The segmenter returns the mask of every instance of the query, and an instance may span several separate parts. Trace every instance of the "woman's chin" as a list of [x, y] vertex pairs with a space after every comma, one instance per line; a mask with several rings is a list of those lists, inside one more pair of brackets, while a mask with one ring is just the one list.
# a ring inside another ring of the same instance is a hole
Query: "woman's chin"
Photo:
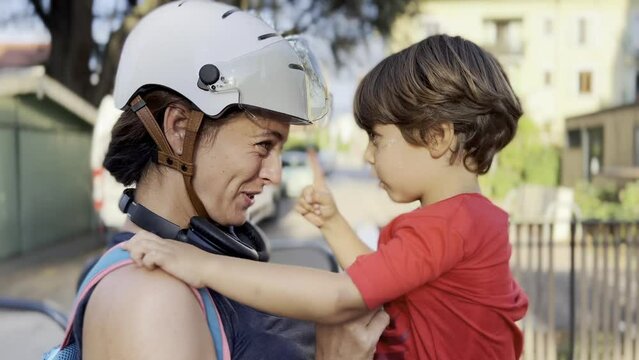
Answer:
[[240, 226], [247, 222], [248, 220], [248, 216], [246, 212], [244, 212], [225, 219], [224, 224], [220, 223], [221, 225], [228, 226]]

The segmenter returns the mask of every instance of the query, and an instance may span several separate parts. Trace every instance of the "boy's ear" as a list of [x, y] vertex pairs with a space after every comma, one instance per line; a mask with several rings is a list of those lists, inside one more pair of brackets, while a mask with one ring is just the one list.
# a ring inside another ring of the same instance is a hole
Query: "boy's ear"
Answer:
[[456, 139], [452, 122], [447, 122], [440, 125], [440, 129], [436, 130], [431, 142], [428, 147], [431, 155], [434, 158], [439, 158], [446, 154], [450, 150], [456, 148]]
[[167, 140], [173, 151], [177, 155], [181, 155], [183, 150], [183, 146], [188, 120], [188, 110], [177, 104], [174, 104], [167, 107], [164, 113], [164, 133]]

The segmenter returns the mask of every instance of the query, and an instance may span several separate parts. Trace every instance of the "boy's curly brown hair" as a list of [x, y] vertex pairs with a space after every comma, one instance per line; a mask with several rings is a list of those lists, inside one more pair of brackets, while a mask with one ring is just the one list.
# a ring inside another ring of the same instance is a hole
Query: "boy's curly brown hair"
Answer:
[[456, 147], [452, 149], [451, 164], [462, 156], [464, 166], [470, 171], [479, 174], [485, 174], [490, 168], [494, 155], [508, 144], [514, 137], [518, 120], [522, 114], [520, 102], [512, 89], [507, 76], [498, 62], [493, 56], [472, 42], [458, 36], [436, 35], [428, 38], [384, 59], [364, 77], [358, 87], [354, 101], [354, 113], [357, 125], [370, 134], [375, 124], [392, 124], [398, 127], [406, 141], [414, 145], [427, 146], [441, 134], [443, 124], [448, 123], [452, 124], [456, 138]]

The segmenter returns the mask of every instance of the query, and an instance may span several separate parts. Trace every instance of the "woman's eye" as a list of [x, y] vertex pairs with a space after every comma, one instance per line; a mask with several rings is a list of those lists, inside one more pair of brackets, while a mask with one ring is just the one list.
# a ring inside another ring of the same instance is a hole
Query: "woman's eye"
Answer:
[[273, 143], [270, 141], [264, 141], [256, 144], [256, 145], [260, 150], [261, 151], [267, 153], [271, 151], [273, 147]]

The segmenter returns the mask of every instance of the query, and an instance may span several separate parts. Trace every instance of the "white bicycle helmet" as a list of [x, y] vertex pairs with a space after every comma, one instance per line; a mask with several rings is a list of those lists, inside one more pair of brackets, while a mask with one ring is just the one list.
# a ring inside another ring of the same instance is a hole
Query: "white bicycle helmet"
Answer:
[[[281, 114], [292, 123], [309, 124], [326, 116], [330, 107], [328, 92], [310, 51], [300, 38], [286, 40], [259, 18], [230, 6], [206, 0], [186, 0], [169, 3], [159, 7], [144, 17], [129, 34], [122, 51], [115, 81], [114, 94], [115, 105], [124, 110], [130, 107], [140, 119], [158, 147], [156, 162], [182, 173], [188, 195], [198, 215], [207, 216], [204, 206], [193, 188], [192, 181], [195, 171], [193, 152], [203, 116], [218, 118], [230, 107], [239, 106], [244, 109], [259, 108]], [[182, 154], [176, 156], [143, 99], [143, 91], [158, 87], [169, 88], [192, 102], [196, 108], [190, 112]]]
[[153, 86], [160, 86], [171, 89], [188, 99], [207, 116], [217, 118], [231, 105], [248, 105], [287, 115], [293, 123], [309, 124], [327, 115], [329, 97], [322, 77], [310, 51], [299, 38], [287, 40], [276, 33], [274, 29], [257, 17], [233, 7], [211, 1], [187, 0], [169, 3], [157, 8], [142, 19], [130, 33], [123, 47], [115, 82], [114, 99], [117, 107], [123, 110], [140, 91]]

